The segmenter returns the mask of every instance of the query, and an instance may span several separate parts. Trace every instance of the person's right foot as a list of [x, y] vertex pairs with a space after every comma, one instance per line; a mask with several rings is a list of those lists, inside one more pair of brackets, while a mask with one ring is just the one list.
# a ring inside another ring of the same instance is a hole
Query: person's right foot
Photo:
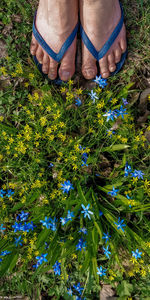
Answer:
[[[40, 0], [36, 18], [36, 27], [40, 34], [46, 42], [54, 52], [58, 53], [61, 47], [65, 41], [72, 32], [76, 25], [78, 21], [78, 0]], [[31, 54], [34, 55], [42, 66], [43, 73], [48, 74], [48, 77], [52, 80], [56, 79], [57, 73], [58, 63], [46, 53], [46, 52], [38, 43], [32, 33], [32, 38], [30, 50]], [[61, 64], [59, 69], [59, 73], [60, 79], [66, 81], [70, 79], [73, 75], [75, 71], [75, 65], [76, 43], [76, 37], [75, 39], [67, 51], [62, 59]]]

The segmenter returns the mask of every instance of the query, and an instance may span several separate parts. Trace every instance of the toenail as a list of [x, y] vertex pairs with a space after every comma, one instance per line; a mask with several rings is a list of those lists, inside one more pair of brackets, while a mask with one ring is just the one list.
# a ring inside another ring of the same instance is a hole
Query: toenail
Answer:
[[61, 75], [63, 76], [61, 77], [65, 77], [63, 78], [68, 79], [70, 76], [70, 72], [63, 70], [65, 71], [62, 71]]
[[85, 73], [88, 77], [92, 77], [96, 75], [95, 74], [93, 70], [86, 70]]
[[110, 71], [113, 72], [115, 70], [115, 66], [111, 66], [113, 67], [110, 67]]
[[108, 77], [109, 76], [108, 71], [107, 73], [103, 73], [102, 76], [103, 77]]

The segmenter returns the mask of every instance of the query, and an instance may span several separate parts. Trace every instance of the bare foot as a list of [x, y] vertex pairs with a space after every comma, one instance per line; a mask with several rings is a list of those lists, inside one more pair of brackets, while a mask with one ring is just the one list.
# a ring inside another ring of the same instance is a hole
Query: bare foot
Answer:
[[[120, 7], [119, 0], [80, 0], [80, 18], [82, 26], [91, 41], [95, 47], [97, 51], [101, 51], [100, 50], [108, 39], [115, 28], [119, 22], [121, 15], [121, 11]], [[99, 60], [100, 72], [103, 78], [109, 78], [110, 72], [114, 72], [116, 68], [116, 64], [120, 61], [122, 53], [126, 51], [127, 46], [126, 39], [126, 31], [124, 24], [118, 36], [111, 47], [107, 53], [103, 58]], [[96, 60], [86, 47], [82, 41], [82, 70], [83, 76], [87, 79], [91, 79], [96, 76], [97, 72]]]
[[[36, 27], [40, 34], [46, 42], [52, 49], [54, 52], [58, 53], [61, 47], [65, 41], [72, 32], [76, 25], [78, 21], [78, 0], [40, 0], [36, 18]], [[31, 54], [35, 55], [40, 64], [42, 64], [42, 69], [43, 73], [48, 74], [48, 77], [52, 80], [56, 79], [57, 75], [58, 62], [57, 62], [47, 54], [45, 50], [39, 45], [32, 33], [32, 38], [30, 50]], [[76, 43], [76, 38], [65, 54], [61, 62], [59, 70], [59, 75], [62, 80], [66, 81], [70, 79], [73, 75], [75, 71], [75, 65]]]

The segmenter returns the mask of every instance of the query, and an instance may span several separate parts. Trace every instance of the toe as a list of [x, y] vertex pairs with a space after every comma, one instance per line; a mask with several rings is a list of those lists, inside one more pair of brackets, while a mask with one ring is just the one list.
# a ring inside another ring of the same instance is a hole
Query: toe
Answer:
[[66, 81], [70, 79], [73, 75], [75, 71], [75, 61], [76, 45], [76, 38], [75, 40], [66, 53], [62, 60], [59, 70], [59, 75], [61, 80]]
[[110, 72], [114, 72], [116, 68], [115, 61], [115, 56], [113, 52], [112, 53], [108, 55], [108, 62], [109, 70]]
[[45, 53], [44, 52], [43, 60], [42, 69], [43, 73], [48, 74], [49, 72], [49, 67], [50, 63], [49, 56]]
[[38, 46], [36, 53], [36, 57], [39, 63], [42, 64], [43, 60], [43, 55], [44, 55], [42, 47], [39, 45]]
[[50, 61], [49, 70], [48, 77], [52, 80], [56, 79], [57, 75], [58, 62], [51, 58], [50, 57]]
[[101, 76], [104, 78], [106, 78], [110, 75], [109, 71], [108, 62], [107, 56], [105, 56], [101, 59], [100, 59], [99, 63]]
[[96, 61], [95, 59], [88, 50], [82, 42], [82, 73], [86, 80], [87, 79], [93, 79], [97, 74], [97, 70]]
[[127, 44], [126, 39], [121, 39], [120, 42], [120, 47], [123, 54], [125, 52], [127, 48]]
[[35, 55], [36, 53], [37, 47], [38, 49], [38, 44], [33, 34], [32, 33], [32, 38], [30, 47], [30, 51], [31, 55]]
[[120, 46], [118, 45], [114, 51], [115, 57], [115, 63], [121, 62], [120, 61], [122, 52]]

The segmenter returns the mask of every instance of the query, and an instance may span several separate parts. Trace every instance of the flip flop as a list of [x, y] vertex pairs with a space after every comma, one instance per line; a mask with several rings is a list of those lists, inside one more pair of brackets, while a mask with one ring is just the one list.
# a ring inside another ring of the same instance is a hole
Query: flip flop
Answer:
[[[41, 46], [47, 53], [52, 58], [59, 63], [62, 59], [64, 55], [68, 49], [71, 45], [75, 38], [76, 37], [79, 26], [79, 21], [77, 24], [74, 29], [70, 35], [64, 43], [61, 48], [59, 52], [59, 53], [54, 52], [50, 47], [45, 41], [39, 32], [36, 27], [36, 19], [37, 11], [36, 11], [33, 22], [33, 26], [32, 28], [33, 34], [37, 41]], [[50, 80], [47, 75], [42, 72], [42, 64], [39, 63], [36, 57], [37, 56], [33, 56], [34, 61], [41, 74], [42, 74], [44, 78], [46, 78], [50, 81], [54, 83], [59, 85], [63, 82], [62, 80], [58, 78], [54, 80]]]
[[[85, 32], [81, 24], [80, 25], [80, 31], [81, 37], [84, 43], [89, 51], [96, 59], [98, 61], [104, 57], [116, 39], [119, 34], [121, 30], [123, 25], [124, 19], [123, 9], [121, 3], [119, 2], [120, 3], [121, 11], [121, 18], [118, 24], [112, 33], [107, 41], [101, 49], [100, 51], [97, 51], [92, 43]], [[122, 54], [120, 62], [116, 64], [116, 69], [115, 71], [110, 73], [110, 76], [114, 75], [120, 71], [126, 59], [127, 55], [127, 50]]]

